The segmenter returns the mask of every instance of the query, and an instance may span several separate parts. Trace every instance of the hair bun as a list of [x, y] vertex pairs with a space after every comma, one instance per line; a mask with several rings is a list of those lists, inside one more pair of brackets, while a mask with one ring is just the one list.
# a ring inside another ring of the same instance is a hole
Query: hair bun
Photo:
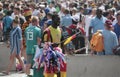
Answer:
[[15, 23], [19, 23], [20, 21], [19, 17], [20, 16], [16, 15], [14, 21]]
[[17, 14], [15, 17], [15, 20], [18, 20], [19, 18]]

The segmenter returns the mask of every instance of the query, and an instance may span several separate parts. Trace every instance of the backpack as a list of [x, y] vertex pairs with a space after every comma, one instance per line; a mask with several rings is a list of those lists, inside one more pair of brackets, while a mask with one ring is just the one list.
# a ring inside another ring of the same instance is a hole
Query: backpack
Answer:
[[93, 34], [91, 39], [90, 42], [90, 46], [91, 50], [98, 52], [102, 52], [104, 49], [103, 36], [101, 32], [99, 31], [97, 31], [97, 32]]

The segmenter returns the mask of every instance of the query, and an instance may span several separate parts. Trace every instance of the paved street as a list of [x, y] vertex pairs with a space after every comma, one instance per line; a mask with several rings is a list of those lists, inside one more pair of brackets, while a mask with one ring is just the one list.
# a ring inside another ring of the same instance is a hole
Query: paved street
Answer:
[[[53, 73], [60, 71], [60, 77], [66, 76], [67, 77], [120, 77], [120, 54], [119, 56], [120, 50], [120, 0], [0, 0], [0, 77], [29, 77], [25, 74], [30, 72], [30, 77], [34, 76], [35, 77], [42, 73], [47, 77], [52, 77]], [[64, 53], [66, 53], [63, 59], [62, 49], [57, 48], [56, 46], [61, 47], [63, 46]], [[33, 69], [29, 70], [29, 64], [31, 63]], [[46, 69], [34, 69], [42, 67]], [[117, 53], [119, 55], [113, 55]], [[35, 62], [36, 61], [34, 65], [33, 58]], [[10, 75], [4, 75], [8, 73]], [[17, 70], [22, 70], [21, 72]], [[104, 51], [103, 53], [100, 51]], [[67, 72], [67, 76], [65, 75]], [[96, 53], [97, 55], [93, 54]], [[43, 71], [41, 71], [44, 70], [44, 74]]]
[[2, 75], [4, 74], [0, 73], [0, 77], [24, 77], [25, 75], [26, 74], [15, 73], [15, 72], [11, 74], [7, 76], [8, 75]]
[[[90, 55], [77, 55], [73, 56], [67, 56], [67, 77], [120, 77], [120, 57], [118, 56], [98, 56], [92, 55], [94, 56]], [[6, 69], [9, 61], [9, 49], [3, 45], [1, 43], [0, 46], [0, 72]], [[11, 74], [7, 76], [3, 76], [3, 75], [4, 74], [0, 73], [0, 77], [24, 77], [25, 75], [24, 73], [20, 74], [22, 73], [11, 72]], [[16, 68], [12, 68], [13, 71]]]
[[[118, 56], [93, 56], [87, 55], [89, 56], [82, 55], [79, 55], [75, 56], [68, 56], [67, 59], [68, 64], [67, 71], [67, 77], [120, 77], [120, 66], [119, 68], [120, 62], [120, 57]], [[26, 74], [14, 73], [16, 72], [12, 73], [8, 76], [0, 76], [1, 77], [17, 77], [15, 76], [20, 77], [24, 77], [25, 75]]]
[[[12, 72], [11, 70], [10, 75], [5, 75], [1, 73], [0, 72], [0, 77], [26, 77], [26, 74], [24, 73], [13, 71]], [[33, 72], [31, 68], [31, 76]]]

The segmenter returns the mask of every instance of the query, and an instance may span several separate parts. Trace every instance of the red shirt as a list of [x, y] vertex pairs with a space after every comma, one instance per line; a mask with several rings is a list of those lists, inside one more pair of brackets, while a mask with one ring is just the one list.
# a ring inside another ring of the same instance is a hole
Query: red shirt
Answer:
[[[77, 29], [77, 26], [73, 24], [70, 26], [68, 27], [70, 28], [67, 28], [68, 33], [71, 34], [72, 34], [72, 29]], [[83, 28], [81, 27], [79, 28], [78, 29], [82, 32], [80, 33], [85, 34], [85, 32]]]

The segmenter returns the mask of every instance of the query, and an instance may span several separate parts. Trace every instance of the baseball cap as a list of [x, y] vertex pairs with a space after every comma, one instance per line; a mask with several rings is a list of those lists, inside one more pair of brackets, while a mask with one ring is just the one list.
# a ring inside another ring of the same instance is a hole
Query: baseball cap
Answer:
[[105, 23], [108, 28], [112, 28], [112, 21], [110, 20], [106, 20], [106, 22]]

